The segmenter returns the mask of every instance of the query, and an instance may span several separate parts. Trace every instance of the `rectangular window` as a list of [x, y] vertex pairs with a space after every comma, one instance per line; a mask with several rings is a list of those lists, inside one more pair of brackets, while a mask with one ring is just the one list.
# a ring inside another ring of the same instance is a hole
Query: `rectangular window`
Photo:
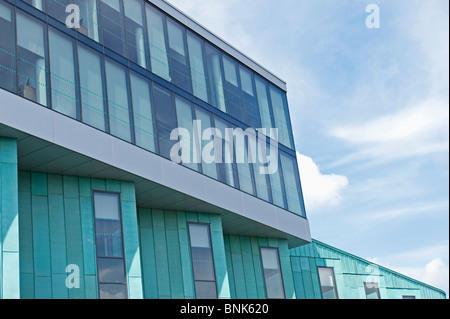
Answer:
[[261, 122], [261, 128], [266, 128], [266, 134], [274, 140], [275, 136], [271, 136], [269, 129], [274, 127], [272, 120], [271, 109], [268, 94], [268, 85], [266, 81], [259, 77], [255, 75], [255, 84], [258, 101], [259, 111]]
[[149, 42], [151, 61], [151, 68], [153, 73], [170, 82], [171, 80], [169, 65], [169, 60], [167, 48], [167, 43], [165, 33], [165, 16], [160, 12], [147, 3], [146, 6], [147, 23]]
[[284, 287], [279, 257], [279, 252], [277, 248], [269, 248], [261, 247], [260, 250], [264, 277], [266, 290], [266, 294], [268, 299], [285, 299]]
[[235, 165], [233, 159], [233, 136], [229, 136], [226, 131], [227, 128], [231, 128], [231, 125], [218, 117], [214, 117], [215, 126], [220, 132], [222, 136], [222, 156], [221, 163], [217, 164], [219, 172], [219, 180], [224, 183], [228, 184], [228, 185], [233, 187], [237, 187], [235, 180], [238, 180], [234, 173], [236, 170], [232, 167]]
[[126, 0], [124, 2], [125, 20], [128, 57], [131, 61], [139, 65], [144, 68], [149, 68], [148, 55], [149, 57], [146, 29], [144, 25], [144, 15], [145, 13], [142, 0]]
[[[180, 156], [189, 158], [189, 162], [182, 162], [182, 165], [198, 171], [199, 169], [199, 164], [193, 162], [193, 157], [194, 145], [193, 122], [193, 108], [192, 103], [183, 98], [176, 96], [175, 98], [176, 110], [178, 122], [178, 127], [181, 129], [185, 129], [189, 134], [189, 149], [182, 148]], [[180, 135], [180, 140], [182, 138]]]
[[211, 96], [211, 101], [212, 105], [223, 112], [226, 112], [225, 96], [224, 87], [224, 82], [222, 72], [220, 52], [211, 46], [207, 44], [205, 46], [206, 58], [208, 73], [209, 85]]
[[63, 23], [65, 23], [68, 13], [65, 12], [66, 8], [68, 5], [73, 3], [73, 0], [48, 0], [46, 1], [47, 7], [47, 11], [48, 15], [54, 18]]
[[192, 93], [191, 80], [190, 75], [189, 64], [185, 42], [185, 30], [182, 26], [175, 22], [169, 19], [167, 22], [168, 37], [169, 41], [170, 55], [170, 62], [172, 70], [172, 80], [174, 84], [186, 91]]
[[288, 115], [288, 111], [286, 97], [285, 93], [278, 89], [270, 85], [270, 93], [272, 105], [275, 124], [275, 127], [278, 128], [278, 142], [290, 148], [293, 148], [293, 144], [292, 137], [290, 131], [290, 120]]
[[122, 6], [122, 0], [100, 0], [101, 19], [103, 35], [103, 42], [105, 46], [114, 51], [124, 56], [126, 51], [125, 46], [125, 37], [124, 20]]
[[[209, 163], [205, 162], [204, 156], [202, 156], [202, 152], [207, 144], [209, 144], [212, 140], [212, 138], [207, 140], [202, 139], [202, 134], [205, 129], [212, 128], [211, 117], [210, 112], [206, 111], [199, 107], [196, 107], [196, 119], [201, 121], [201, 128], [200, 132], [196, 132], [196, 136], [201, 140], [198, 142], [201, 146], [200, 149], [200, 153], [199, 155], [202, 160], [202, 173], [212, 178], [217, 180], [218, 176], [217, 165], [215, 161]], [[211, 154], [214, 155], [216, 154]]]
[[[246, 133], [235, 129], [234, 140], [235, 151], [234, 153], [236, 157], [236, 165], [239, 178], [239, 186], [241, 190], [249, 194], [255, 195], [253, 171], [252, 162], [253, 162], [252, 158], [256, 156], [256, 154], [252, 154], [249, 148], [249, 141], [252, 140], [256, 141], [257, 139], [255, 135], [250, 134], [246, 135]], [[239, 158], [242, 153], [243, 158]]]
[[153, 93], [157, 127], [157, 133], [159, 145], [159, 154], [165, 158], [170, 159], [170, 151], [177, 141], [171, 141], [170, 138], [171, 132], [177, 127], [177, 123], [176, 110], [175, 110], [173, 93], [155, 84], [153, 87]]
[[227, 113], [232, 116], [241, 121], [244, 122], [244, 112], [242, 91], [240, 87], [237, 71], [237, 63], [227, 56], [223, 55], [223, 63], [225, 78], [226, 97], [227, 105]]
[[378, 283], [370, 282], [364, 282], [364, 286], [367, 300], [368, 299], [381, 299]]
[[133, 107], [133, 111], [135, 134], [136, 145], [146, 149], [152, 152], [156, 152], [156, 140], [154, 115], [153, 114], [152, 97], [151, 93], [152, 87], [150, 81], [131, 71], [130, 77]]
[[97, 268], [99, 292], [100, 299], [127, 299], [126, 270], [123, 243], [123, 237], [121, 211], [120, 194], [116, 193], [94, 192], [94, 208], [95, 222], [96, 242]]
[[98, 42], [100, 41], [99, 30], [99, 17], [98, 19], [99, 14], [97, 4], [97, 0], [75, 0], [75, 4], [80, 8], [80, 28], [76, 30], [82, 34]]
[[45, 1], [43, 0], [21, 0], [31, 5], [37, 9], [41, 11], [44, 11], [45, 9], [44, 4], [45, 6]]
[[260, 128], [260, 117], [259, 112], [258, 103], [254, 86], [253, 77], [253, 73], [249, 70], [240, 65], [239, 68], [240, 78], [242, 87], [242, 91], [244, 102], [244, 117], [242, 120], [249, 126], [255, 128]]
[[288, 210], [299, 215], [305, 216], [303, 204], [303, 197], [301, 188], [297, 161], [296, 158], [290, 156], [280, 151], [280, 156], [283, 173], [284, 185], [285, 185], [286, 197], [288, 206]]
[[402, 299], [416, 299], [416, 296], [410, 295], [406, 295], [402, 296]]
[[111, 134], [124, 140], [130, 142], [132, 141], [130, 118], [130, 111], [128, 91], [127, 74], [125, 68], [119, 66], [119, 64], [106, 60], [106, 77], [108, 100], [108, 108], [110, 132]]
[[78, 104], [76, 78], [75, 74], [76, 70], [75, 62], [76, 58], [75, 54], [73, 41], [71, 39], [52, 28], [49, 28], [49, 53], [52, 105], [52, 109], [75, 119], [78, 119]]
[[12, 8], [4, 2], [0, 2], [0, 30], [2, 30], [0, 33], [0, 87], [9, 91], [16, 92], [16, 53], [14, 22], [14, 14]]
[[210, 232], [210, 226], [206, 224], [197, 224], [189, 223], [189, 232], [192, 264], [194, 279], [195, 293], [197, 299], [217, 299], [218, 297], [215, 272], [214, 260]]
[[190, 67], [192, 82], [193, 90], [193, 94], [198, 98], [208, 103], [208, 92], [206, 74], [205, 69], [203, 49], [203, 41], [188, 31], [187, 36], [188, 51], [189, 53]]
[[272, 194], [271, 193], [272, 197], [273, 204], [274, 204], [282, 208], [286, 208], [285, 202], [284, 201], [283, 190], [283, 186], [281, 178], [281, 166], [279, 163], [278, 168], [278, 170], [273, 174], [269, 175]]
[[82, 121], [87, 124], [106, 132], [105, 117], [105, 110], [104, 87], [102, 60], [99, 54], [79, 44], [78, 49], [79, 65], [80, 81], [81, 101]]
[[18, 67], [19, 95], [42, 105], [47, 106], [47, 85], [46, 54], [45, 34], [46, 30], [44, 25], [33, 18], [18, 12], [17, 17], [17, 45]]
[[322, 295], [323, 299], [338, 299], [337, 289], [335, 280], [334, 269], [330, 267], [318, 267], [319, 278], [320, 282]]

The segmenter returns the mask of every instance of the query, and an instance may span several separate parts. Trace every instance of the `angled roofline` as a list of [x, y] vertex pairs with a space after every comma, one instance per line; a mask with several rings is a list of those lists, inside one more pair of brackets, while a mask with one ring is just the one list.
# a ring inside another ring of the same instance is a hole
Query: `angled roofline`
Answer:
[[287, 92], [287, 86], [285, 81], [246, 55], [214, 33], [209, 30], [208, 29], [173, 5], [164, 0], [145, 0], [154, 5], [199, 35], [236, 59], [268, 80], [283, 90]]

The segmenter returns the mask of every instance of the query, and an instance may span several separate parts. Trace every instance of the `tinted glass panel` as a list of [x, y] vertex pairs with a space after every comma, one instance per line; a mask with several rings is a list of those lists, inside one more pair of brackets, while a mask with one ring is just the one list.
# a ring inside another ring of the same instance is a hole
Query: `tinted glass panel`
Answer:
[[158, 135], [159, 147], [159, 154], [164, 157], [170, 159], [170, 151], [177, 141], [171, 141], [170, 138], [171, 133], [177, 126], [176, 113], [173, 100], [173, 94], [167, 90], [159, 86], [154, 85], [154, 102], [156, 113]]
[[206, 282], [196, 281], [195, 284], [196, 298], [199, 299], [217, 299], [217, 290], [216, 283], [214, 282]]
[[[213, 157], [216, 155], [211, 153], [209, 155], [206, 150], [204, 156], [202, 151], [202, 170], [204, 174], [214, 179], [218, 179], [218, 174], [215, 160], [210, 163], [205, 162], [205, 157], [209, 156]], [[212, 127], [210, 113], [204, 110], [197, 106], [196, 111], [196, 118], [201, 121], [201, 132], [197, 132], [198, 136], [201, 138], [204, 130]], [[213, 137], [209, 136], [201, 140], [201, 150], [205, 150], [205, 147], [211, 142], [213, 141]], [[210, 138], [209, 140], [206, 138]]]
[[204, 63], [203, 45], [203, 41], [189, 32], [187, 34], [187, 39], [189, 54], [191, 75], [192, 79], [193, 92], [195, 96], [204, 101], [208, 103], [208, 92], [206, 75]]
[[190, 73], [187, 55], [187, 52], [185, 48], [185, 31], [183, 27], [177, 23], [171, 20], [168, 20], [167, 25], [170, 53], [172, 72], [172, 80], [174, 84], [188, 92], [192, 92], [191, 83]]
[[125, 15], [126, 37], [127, 41], [128, 57], [130, 60], [144, 68], [149, 68], [148, 57], [149, 56], [146, 29], [144, 25], [144, 15], [145, 13], [142, 0], [126, 0], [124, 3]]
[[270, 131], [269, 129], [274, 127], [271, 114], [270, 105], [268, 94], [267, 86], [267, 82], [256, 76], [255, 79], [255, 86], [257, 94], [258, 99], [259, 111], [261, 122], [261, 128], [265, 128], [267, 136], [274, 138], [275, 136], [270, 135]]
[[277, 249], [271, 248], [261, 248], [261, 255], [266, 289], [267, 299], [283, 299], [285, 298], [283, 282], [279, 260], [279, 254]]
[[118, 53], [124, 56], [125, 52], [125, 40], [124, 21], [122, 7], [122, 0], [100, 0], [101, 8], [101, 17], [103, 36], [103, 42], [105, 46]]
[[224, 55], [223, 56], [223, 61], [226, 85], [227, 113], [239, 120], [244, 121], [243, 97], [241, 89], [239, 83], [237, 71], [237, 63], [232, 60]]
[[71, 0], [48, 0], [46, 1], [47, 7], [47, 13], [54, 18], [60, 21], [61, 22], [65, 23], [66, 19], [69, 14], [65, 12], [66, 8], [68, 5], [73, 3], [73, 1]]
[[44, 25], [32, 18], [17, 12], [17, 44], [18, 66], [19, 95], [43, 105], [47, 107], [47, 87], [45, 42], [44, 31]]
[[337, 299], [337, 293], [335, 284], [335, 280], [333, 268], [331, 268], [319, 267], [318, 270], [321, 287], [322, 295], [323, 299]]
[[290, 157], [284, 153], [280, 153], [280, 157], [283, 171], [284, 181], [288, 206], [288, 208], [290, 211], [303, 216], [302, 201], [302, 194], [300, 184], [297, 162], [296, 158]]
[[134, 119], [135, 133], [136, 145], [156, 153], [155, 137], [155, 127], [152, 104], [151, 87], [151, 82], [148, 80], [132, 72], [131, 73], [130, 79], [131, 81], [131, 88], [133, 105]]
[[227, 134], [227, 129], [231, 127], [228, 123], [216, 117], [215, 120], [215, 127], [221, 132], [222, 138], [222, 156], [221, 163], [217, 164], [219, 171], [219, 180], [233, 187], [237, 186], [236, 185], [235, 180], [236, 180], [233, 168], [234, 164], [233, 155], [233, 136], [230, 136], [230, 134]]
[[365, 282], [364, 285], [366, 296], [367, 299], [381, 299], [379, 290], [379, 286], [378, 283], [369, 282]]
[[80, 27], [77, 31], [82, 34], [89, 37], [94, 40], [98, 42], [100, 38], [99, 34], [99, 19], [98, 17], [99, 13], [97, 7], [97, 0], [75, 0], [75, 4], [77, 4], [80, 9]]
[[185, 129], [189, 136], [180, 137], [180, 142], [182, 138], [187, 139], [187, 141], [182, 141], [183, 146], [179, 155], [184, 159], [186, 156], [187, 161], [183, 160], [182, 165], [186, 166], [195, 170], [199, 170], [199, 164], [194, 163], [193, 156], [194, 147], [193, 120], [193, 113], [192, 104], [186, 100], [177, 96], [175, 100], [176, 102], [176, 110], [178, 122], [178, 127], [181, 129]]
[[127, 77], [125, 68], [119, 66], [117, 63], [106, 60], [106, 78], [108, 97], [108, 107], [109, 117], [110, 133], [113, 135], [130, 142], [131, 140], [130, 120], [130, 116]]
[[82, 120], [85, 123], [104, 131], [105, 130], [104, 95], [101, 61], [100, 56], [91, 50], [79, 45], [78, 50], [79, 65], [81, 98]]
[[120, 259], [110, 258], [98, 258], [97, 262], [98, 272], [98, 278], [99, 282], [106, 283], [123, 283], [125, 280], [125, 275], [124, 268], [123, 259], [119, 258]]
[[254, 87], [253, 82], [253, 73], [247, 69], [240, 65], [239, 67], [241, 83], [242, 87], [242, 93], [244, 101], [244, 122], [251, 127], [256, 128], [260, 128], [260, 118], [258, 104]]
[[73, 118], [77, 118], [77, 100], [75, 70], [75, 62], [73, 43], [69, 38], [56, 31], [53, 29], [49, 29], [49, 44], [51, 89], [52, 103], [52, 108], [57, 111]]
[[14, 21], [13, 11], [10, 6], [3, 2], [0, 2], [0, 30], [2, 30], [0, 33], [0, 87], [13, 92], [16, 92], [16, 63]]
[[286, 146], [291, 148], [293, 147], [292, 142], [290, 131], [289, 118], [288, 118], [286, 98], [282, 91], [270, 85], [270, 92], [273, 111], [274, 118], [275, 122], [275, 127], [278, 128], [278, 141], [282, 144]]
[[126, 285], [116, 284], [100, 284], [99, 287], [99, 293], [100, 299], [126, 299], [127, 297], [127, 290]]
[[224, 112], [226, 112], [225, 98], [224, 85], [221, 67], [221, 61], [220, 52], [216, 50], [210, 45], [206, 44], [205, 49], [206, 53], [206, 57], [208, 72], [209, 85], [211, 96], [211, 101], [212, 105]]

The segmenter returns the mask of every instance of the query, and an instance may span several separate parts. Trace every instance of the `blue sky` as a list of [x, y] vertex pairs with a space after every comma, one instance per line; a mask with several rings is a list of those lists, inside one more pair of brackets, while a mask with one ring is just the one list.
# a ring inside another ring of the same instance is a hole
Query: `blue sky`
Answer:
[[[346, 1], [330, 0], [188, 0], [168, 0], [175, 6], [286, 81], [288, 86], [288, 96], [308, 216], [314, 238], [443, 289], [448, 293], [449, 269], [449, 50], [449, 2], [445, 0], [350, 0]], [[365, 22], [367, 17], [366, 6], [374, 3], [380, 7], [380, 29], [367, 29]]]

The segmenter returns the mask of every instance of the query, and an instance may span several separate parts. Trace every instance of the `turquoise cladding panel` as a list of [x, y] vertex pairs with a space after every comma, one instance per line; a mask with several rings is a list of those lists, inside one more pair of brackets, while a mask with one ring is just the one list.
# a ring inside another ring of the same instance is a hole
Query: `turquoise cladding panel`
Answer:
[[19, 251], [19, 217], [18, 200], [19, 200], [18, 187], [17, 141], [15, 139], [0, 137], [0, 299], [15, 299], [20, 298], [20, 277], [19, 266], [20, 262]]
[[290, 250], [293, 275], [297, 297], [301, 299], [321, 299], [322, 297], [319, 277], [317, 267], [332, 267], [334, 271], [337, 290], [339, 299], [366, 299], [364, 286], [364, 282], [373, 282], [378, 284], [381, 299], [401, 299], [405, 296], [413, 296], [419, 299], [440, 299], [445, 298], [445, 293], [440, 290], [400, 274], [381, 266], [373, 264], [368, 261], [335, 248], [315, 240], [310, 244]]
[[221, 220], [218, 215], [177, 211], [166, 211], [154, 209], [146, 209], [140, 208], [138, 211], [142, 260], [144, 295], [145, 299], [195, 299], [195, 293], [189, 240], [188, 223], [206, 223], [210, 225], [218, 294], [220, 299], [229, 299], [230, 295]]
[[230, 283], [231, 299], [265, 299], [266, 295], [261, 257], [260, 251], [260, 247], [269, 247], [278, 248], [286, 298], [293, 299], [297, 298], [294, 286], [294, 278], [290, 261], [288, 245], [286, 240], [269, 238], [263, 238], [229, 235], [224, 236], [225, 247]]
[[[134, 184], [126, 182], [20, 171], [18, 177], [20, 248], [20, 290], [22, 298], [85, 299], [98, 299], [96, 255], [93, 202], [92, 195], [93, 190], [118, 192], [121, 196], [125, 254], [127, 272], [128, 298], [142, 298], [141, 266]], [[68, 288], [67, 283], [79, 283], [79, 287]], [[79, 273], [73, 272], [73, 264]]]

